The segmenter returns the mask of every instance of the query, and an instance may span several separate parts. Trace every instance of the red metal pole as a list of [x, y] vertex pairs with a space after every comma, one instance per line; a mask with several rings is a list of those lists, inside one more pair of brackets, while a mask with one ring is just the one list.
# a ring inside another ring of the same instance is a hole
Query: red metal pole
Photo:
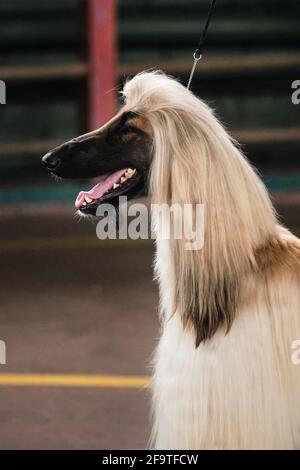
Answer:
[[115, 7], [115, 0], [88, 0], [88, 6], [89, 10], [88, 15], [89, 53], [89, 81], [88, 85], [89, 103], [89, 130], [95, 129], [103, 124], [112, 117], [115, 112], [116, 106], [116, 69], [115, 20], [116, 16]]

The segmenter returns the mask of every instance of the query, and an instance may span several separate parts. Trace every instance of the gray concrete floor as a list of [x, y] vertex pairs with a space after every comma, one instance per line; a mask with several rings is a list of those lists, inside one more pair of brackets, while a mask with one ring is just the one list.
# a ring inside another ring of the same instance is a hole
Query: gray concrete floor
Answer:
[[[56, 216], [52, 213], [19, 215], [0, 218], [0, 230], [2, 241], [13, 241], [12, 247], [1, 252], [0, 275], [0, 338], [6, 342], [7, 352], [7, 365], [0, 365], [0, 373], [149, 375], [150, 371], [150, 360], [158, 331], [156, 287], [152, 280], [152, 246], [138, 243], [121, 244], [103, 244], [93, 247], [79, 245], [73, 248], [55, 247], [61, 237], [73, 240], [83, 236], [95, 241], [95, 227], [87, 222], [78, 224], [64, 211]], [[149, 434], [149, 390], [140, 388], [129, 389], [11, 386], [0, 386], [0, 449], [116, 449], [145, 448]], [[50, 245], [39, 250], [34, 247], [34, 241], [41, 238], [49, 240]], [[23, 246], [23, 240], [30, 241], [29, 245]]]

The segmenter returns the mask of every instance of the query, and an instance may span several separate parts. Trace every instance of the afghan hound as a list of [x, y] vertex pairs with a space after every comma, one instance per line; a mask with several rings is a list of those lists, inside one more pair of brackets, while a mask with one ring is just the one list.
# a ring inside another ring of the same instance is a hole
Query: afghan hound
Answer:
[[[101, 128], [67, 142], [44, 156], [43, 161], [53, 174], [68, 178], [101, 177], [95, 187], [78, 195], [76, 206], [82, 214], [95, 214], [98, 206], [105, 202], [116, 205], [120, 195], [137, 196], [146, 186], [153, 204], [204, 204], [204, 242], [201, 250], [185, 250], [185, 239], [163, 239], [157, 235], [155, 270], [160, 289], [161, 334], [154, 358], [153, 389], [153, 421], [152, 446], [158, 449], [300, 449], [300, 368], [293, 359], [293, 348], [300, 338], [300, 241], [279, 223], [265, 186], [233, 140], [208, 106], [177, 81], [160, 72], [146, 72], [137, 75], [126, 83], [123, 90], [124, 104], [116, 116]], [[158, 234], [161, 221], [153, 216], [152, 223], [154, 232]]]

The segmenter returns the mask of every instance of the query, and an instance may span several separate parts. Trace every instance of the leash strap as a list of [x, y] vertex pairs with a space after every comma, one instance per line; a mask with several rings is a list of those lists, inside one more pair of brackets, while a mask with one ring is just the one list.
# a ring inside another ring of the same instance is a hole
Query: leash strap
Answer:
[[187, 89], [189, 89], [192, 81], [192, 79], [198, 63], [202, 58], [202, 54], [203, 48], [206, 38], [208, 29], [212, 16], [216, 2], [216, 0], [211, 0], [211, 1], [205, 25], [199, 40], [198, 45], [196, 49], [193, 54], [193, 59], [194, 59], [192, 67], [187, 86]]

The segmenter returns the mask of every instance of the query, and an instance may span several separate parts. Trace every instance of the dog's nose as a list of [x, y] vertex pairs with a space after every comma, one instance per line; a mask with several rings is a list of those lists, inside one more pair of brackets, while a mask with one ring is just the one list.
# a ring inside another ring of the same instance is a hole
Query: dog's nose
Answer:
[[42, 157], [42, 161], [49, 170], [53, 170], [57, 167], [59, 163], [59, 159], [52, 153], [54, 152], [48, 152], [47, 154]]

